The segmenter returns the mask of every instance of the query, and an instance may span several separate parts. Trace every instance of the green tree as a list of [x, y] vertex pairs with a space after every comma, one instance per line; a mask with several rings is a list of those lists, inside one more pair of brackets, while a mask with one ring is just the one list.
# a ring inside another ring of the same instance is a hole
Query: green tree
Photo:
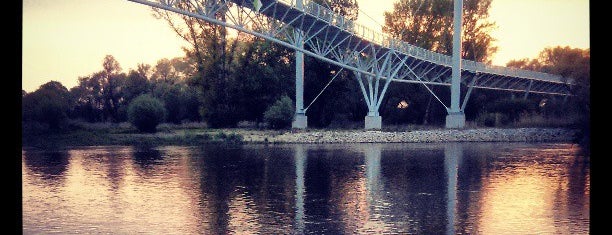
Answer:
[[96, 72], [89, 76], [79, 77], [79, 83], [77, 87], [70, 90], [72, 94], [73, 92], [76, 99], [78, 112], [87, 113], [87, 119], [91, 121], [111, 121], [116, 122], [120, 121], [118, 110], [125, 102], [123, 98], [122, 89], [126, 79], [126, 74], [121, 72], [121, 68], [119, 64], [112, 55], [106, 55], [103, 61], [103, 70]]
[[286, 48], [262, 39], [253, 37], [252, 39], [244, 41], [239, 48], [240, 52], [233, 67], [235, 72], [233, 73], [235, 85], [238, 89], [238, 96], [236, 101], [241, 110], [239, 114], [242, 120], [249, 120], [257, 122], [263, 122], [263, 114], [267, 108], [277, 100], [283, 94], [289, 94], [294, 92], [294, 73], [293, 52]]
[[[401, 0], [393, 4], [394, 8], [392, 12], [385, 12], [385, 25], [382, 30], [388, 33], [394, 37], [400, 39], [416, 46], [440, 53], [450, 55], [452, 54], [453, 12], [453, 0]], [[462, 42], [462, 58], [487, 63], [491, 63], [491, 58], [497, 52], [497, 47], [493, 45], [494, 39], [489, 34], [496, 26], [494, 22], [490, 22], [488, 18], [488, 13], [492, 0], [465, 0], [463, 7]]]
[[160, 81], [170, 83], [175, 83], [178, 78], [178, 73], [174, 67], [171, 60], [170, 60], [166, 58], [161, 58], [163, 59], [158, 60], [153, 70], [153, 75], [152, 73], [151, 79], [155, 81]]
[[[195, 75], [191, 77], [190, 84], [199, 87], [202, 95], [201, 99], [202, 107], [201, 111], [202, 117], [213, 127], [235, 126], [239, 119], [234, 117], [239, 111], [236, 100], [231, 73], [231, 66], [235, 58], [236, 49], [240, 40], [241, 34], [239, 32], [236, 40], [229, 40], [227, 28], [184, 15], [177, 16], [166, 11], [154, 9], [158, 17], [164, 19], [175, 32], [189, 44], [190, 48], [185, 48], [187, 60], [195, 63]], [[206, 8], [208, 1], [194, 1], [186, 2], [180, 1], [175, 4], [177, 8], [195, 12], [198, 7]], [[230, 5], [220, 8], [215, 17], [221, 21], [225, 21]]]
[[177, 84], [169, 84], [162, 81], [156, 82], [152, 94], [153, 96], [163, 101], [166, 112], [166, 121], [176, 124], [180, 124], [185, 115], [186, 109], [184, 105], [183, 98], [184, 89], [185, 85]]
[[139, 131], [144, 132], [156, 132], [156, 128], [159, 123], [163, 122], [166, 114], [166, 111], [164, 107], [163, 102], [156, 98], [155, 98], [148, 94], [144, 94], [137, 97], [129, 104], [128, 111], [128, 119]]
[[287, 96], [283, 96], [265, 111], [264, 116], [264, 121], [268, 122], [270, 126], [275, 129], [279, 129], [287, 127], [291, 124], [292, 120], [295, 110], [292, 100]]
[[142, 94], [150, 92], [152, 84], [149, 81], [150, 65], [144, 64], [138, 64], [137, 70], [130, 70], [123, 85], [122, 90], [122, 97], [126, 103], [130, 103], [134, 98]]
[[66, 87], [65, 87], [59, 82], [55, 81], [51, 81], [42, 85], [34, 92], [26, 94], [22, 97], [22, 117], [24, 121], [35, 121], [47, 124], [50, 129], [58, 129], [67, 118], [67, 114], [70, 108], [70, 94]]

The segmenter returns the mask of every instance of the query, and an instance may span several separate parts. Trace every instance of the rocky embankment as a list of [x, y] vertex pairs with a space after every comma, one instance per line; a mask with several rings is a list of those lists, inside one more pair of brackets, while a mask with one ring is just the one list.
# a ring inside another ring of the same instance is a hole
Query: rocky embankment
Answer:
[[483, 128], [481, 129], [468, 129], [460, 130], [452, 129], [420, 130], [399, 132], [355, 130], [325, 131], [315, 131], [289, 132], [273, 135], [260, 135], [253, 133], [243, 135], [245, 142], [291, 143], [405, 143], [428, 142], [569, 142], [573, 140], [577, 130], [561, 128], [516, 128], [512, 129], [490, 128]]

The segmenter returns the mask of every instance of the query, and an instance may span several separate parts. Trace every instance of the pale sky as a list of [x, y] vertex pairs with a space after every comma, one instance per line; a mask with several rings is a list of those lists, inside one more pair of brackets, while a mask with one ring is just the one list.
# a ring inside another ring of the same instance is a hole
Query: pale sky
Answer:
[[[23, 0], [22, 65], [22, 89], [31, 92], [48, 81], [55, 80], [60, 82], [69, 89], [78, 84], [78, 77], [87, 76], [102, 69], [102, 59], [109, 54], [114, 56], [126, 72], [140, 63], [154, 65], [159, 59], [185, 56], [180, 47], [186, 45], [169, 27], [165, 22], [154, 18], [149, 7], [125, 0]], [[496, 22], [498, 27], [491, 34], [496, 40], [495, 45], [499, 47], [492, 64], [503, 65], [511, 59], [534, 58], [546, 47], [565, 46], [584, 49], [590, 47], [589, 14], [589, 0], [493, 0], [490, 12], [490, 20]], [[392, 11], [394, 0], [358, 0], [361, 9], [360, 20], [369, 20], [366, 14], [382, 25], [384, 22], [383, 11]], [[367, 24], [374, 28], [376, 24]]]

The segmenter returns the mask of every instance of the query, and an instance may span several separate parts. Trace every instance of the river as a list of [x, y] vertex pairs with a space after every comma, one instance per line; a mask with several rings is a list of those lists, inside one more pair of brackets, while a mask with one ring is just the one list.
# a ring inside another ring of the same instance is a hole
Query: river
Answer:
[[22, 214], [23, 234], [334, 234], [589, 234], [590, 212], [590, 156], [583, 154], [577, 145], [566, 143], [453, 143], [443, 144], [412, 143], [408, 144], [359, 144], [207, 145], [194, 147], [176, 146], [112, 146], [78, 147], [56, 150], [22, 149]]

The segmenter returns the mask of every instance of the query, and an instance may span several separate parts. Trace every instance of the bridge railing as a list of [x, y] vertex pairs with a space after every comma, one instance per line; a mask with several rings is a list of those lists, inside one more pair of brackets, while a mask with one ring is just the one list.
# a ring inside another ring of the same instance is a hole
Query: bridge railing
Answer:
[[[417, 58], [446, 66], [452, 66], [452, 57], [444, 54], [438, 53], [419, 47], [413, 45], [401, 40], [394, 38], [390, 35], [368, 27], [348, 19], [341, 15], [334, 12], [328, 8], [318, 4], [311, 0], [303, 0], [303, 11], [308, 14], [337, 27], [378, 45], [399, 51]], [[462, 59], [462, 67], [466, 70], [516, 77], [561, 83], [565, 83], [561, 76], [539, 72], [507, 67], [492, 65], [474, 61]], [[276, 0], [296, 9], [297, 5], [296, 0]]]

